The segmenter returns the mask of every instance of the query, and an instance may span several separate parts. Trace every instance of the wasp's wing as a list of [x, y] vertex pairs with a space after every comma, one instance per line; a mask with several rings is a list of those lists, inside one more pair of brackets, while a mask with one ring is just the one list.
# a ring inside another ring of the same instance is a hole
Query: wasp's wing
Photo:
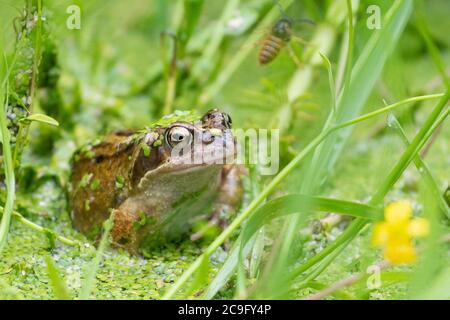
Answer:
[[253, 49], [260, 48], [263, 44], [264, 42], [271, 33], [270, 28], [266, 27], [259, 27], [253, 31], [253, 33], [258, 35], [258, 39], [255, 41], [244, 43], [241, 48], [248, 49]]

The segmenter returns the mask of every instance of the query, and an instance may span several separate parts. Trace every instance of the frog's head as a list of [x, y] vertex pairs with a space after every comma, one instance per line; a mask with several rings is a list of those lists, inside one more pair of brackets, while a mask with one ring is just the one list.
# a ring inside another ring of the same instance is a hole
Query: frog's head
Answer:
[[152, 129], [147, 132], [141, 142], [143, 146], [135, 157], [135, 162], [132, 181], [140, 188], [144, 187], [156, 177], [171, 175], [181, 176], [186, 173], [193, 177], [202, 176], [207, 178], [208, 172], [218, 172], [223, 165], [233, 163], [235, 156], [235, 140], [231, 131], [231, 119], [229, 115], [217, 109], [210, 109], [203, 117], [195, 121], [177, 120], [169, 125]]

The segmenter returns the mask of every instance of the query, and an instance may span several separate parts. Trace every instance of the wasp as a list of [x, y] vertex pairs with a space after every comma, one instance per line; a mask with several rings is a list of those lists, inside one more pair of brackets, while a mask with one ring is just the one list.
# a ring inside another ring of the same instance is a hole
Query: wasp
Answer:
[[[284, 47], [288, 45], [293, 38], [301, 42], [305, 42], [297, 37], [293, 37], [293, 31], [294, 23], [300, 22], [304, 22], [315, 25], [311, 20], [305, 19], [300, 19], [295, 21], [288, 16], [287, 15], [279, 3], [280, 2], [276, 2], [283, 16], [277, 20], [271, 29], [270, 34], [262, 41], [262, 45], [258, 57], [259, 62], [261, 65], [265, 65], [273, 61], [279, 54]], [[301, 65], [291, 48], [287, 48], [289, 49], [289, 53], [297, 65]]]
[[284, 47], [290, 42], [292, 35], [293, 21], [288, 17], [281, 17], [275, 24], [272, 28], [270, 35], [264, 40], [259, 53], [259, 64], [263, 65], [267, 64], [274, 60], [278, 55], [283, 47]]

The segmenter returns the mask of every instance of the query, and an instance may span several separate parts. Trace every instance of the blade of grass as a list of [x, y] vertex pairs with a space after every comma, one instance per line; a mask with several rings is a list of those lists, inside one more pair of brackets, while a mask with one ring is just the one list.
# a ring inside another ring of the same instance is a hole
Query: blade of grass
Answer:
[[348, 34], [348, 39], [347, 55], [345, 72], [344, 81], [344, 85], [343, 92], [349, 89], [351, 78], [352, 71], [353, 67], [353, 58], [354, 36], [354, 26], [353, 15], [352, 2], [351, 0], [347, 0]]
[[56, 266], [54, 261], [51, 256], [46, 256], [45, 259], [46, 262], [48, 275], [52, 286], [55, 297], [59, 300], [71, 300], [72, 298], [69, 290], [60, 274], [60, 272]]
[[[176, 93], [177, 71], [177, 51], [178, 53], [177, 44], [177, 37], [173, 34], [165, 32], [161, 34], [160, 40], [162, 55], [162, 59], [164, 63], [166, 71], [165, 70], [166, 84], [166, 92], [162, 114], [165, 115], [172, 113], [173, 105]], [[167, 51], [165, 48], [165, 41], [164, 41], [166, 37], [170, 37], [173, 41], [173, 49], [169, 60], [167, 57]]]
[[113, 225], [113, 214], [111, 214], [110, 218], [103, 223], [103, 227], [104, 229], [95, 257], [91, 263], [88, 268], [83, 286], [82, 286], [79, 298], [82, 300], [86, 300], [90, 297], [95, 281], [96, 274], [98, 270], [100, 264], [103, 258], [104, 251], [106, 250], [109, 244], [109, 234], [111, 229]]
[[[315, 31], [310, 41], [311, 45], [306, 47], [302, 58], [304, 63], [293, 75], [290, 80], [287, 89], [288, 102], [282, 106], [276, 111], [277, 115], [273, 118], [278, 119], [274, 127], [280, 129], [282, 133], [285, 129], [295, 125], [281, 115], [293, 113], [293, 102], [309, 92], [308, 91], [314, 83], [314, 69], [323, 64], [323, 57], [330, 54], [338, 36], [338, 31], [345, 20], [346, 14], [346, 0], [338, 0], [330, 3], [327, 9], [325, 20], [321, 22], [316, 26]], [[352, 9], [357, 10], [359, 6], [359, 0], [353, 0]], [[336, 95], [332, 93], [334, 85], [329, 89], [333, 99], [336, 100]], [[292, 117], [288, 117], [287, 119], [293, 119]], [[335, 100], [333, 104], [335, 108]]]
[[435, 199], [430, 189], [423, 182], [419, 187], [419, 193], [420, 201], [423, 205], [423, 217], [429, 222], [429, 231], [426, 238], [423, 241], [423, 251], [420, 255], [420, 259], [414, 268], [413, 276], [408, 286], [408, 293], [407, 297], [411, 299], [420, 299], [436, 281], [440, 281], [439, 273], [448, 266], [448, 261], [444, 257], [448, 252], [448, 248], [444, 245], [442, 245], [441, 240], [444, 235], [445, 230], [442, 224], [442, 215], [439, 209], [439, 203]]
[[424, 40], [427, 47], [429, 53], [432, 57], [436, 68], [440, 74], [447, 88], [450, 88], [450, 80], [446, 72], [446, 68], [444, 63], [440, 57], [439, 50], [433, 41], [425, 18], [423, 13], [424, 9], [423, 1], [418, 1], [418, 10], [416, 10], [416, 20], [417, 26], [421, 35]]
[[207, 283], [209, 278], [210, 266], [208, 257], [205, 256], [201, 262], [198, 271], [194, 277], [194, 278], [191, 284], [190, 283], [190, 288], [187, 289], [185, 295], [189, 297], [190, 297], [201, 289]]
[[[0, 128], [2, 139], [3, 162], [5, 175], [5, 183], [7, 191], [5, 206], [0, 225], [0, 252], [2, 251], [6, 243], [9, 231], [12, 213], [14, 208], [15, 194], [15, 178], [10, 141], [10, 134], [7, 126], [6, 111], [8, 104], [8, 80], [6, 77], [5, 82], [5, 86], [0, 86]], [[7, 70], [8, 68], [5, 59], [5, 64]], [[5, 93], [5, 87], [6, 89], [6, 96]]]
[[[447, 204], [444, 198], [437, 182], [435, 178], [431, 173], [429, 168], [419, 155], [417, 155], [414, 160], [414, 163], [419, 172], [430, 191], [433, 195], [435, 199], [436, 203], [438, 203], [441, 209], [446, 215], [450, 219], [450, 209]], [[389, 121], [392, 127], [398, 135], [406, 147], [408, 147], [410, 143], [407, 137], [405, 132], [397, 118], [391, 113]]]
[[205, 0], [184, 0], [184, 12], [183, 19], [180, 19], [180, 26], [179, 33], [181, 34], [183, 42], [188, 42], [191, 38], [195, 29], [197, 26], [202, 13], [203, 7]]
[[[228, 281], [231, 277], [235, 271], [238, 262], [240, 249], [239, 244], [239, 239], [234, 242], [233, 246], [228, 254], [227, 258], [219, 271], [210, 284], [207, 288], [203, 299], [212, 299], [217, 293]], [[247, 242], [247, 243], [242, 250], [244, 256], [248, 255], [252, 249], [254, 244], [254, 238]]]
[[450, 97], [450, 89], [448, 89], [426, 120], [419, 131], [414, 138], [410, 145], [405, 151], [395, 166], [391, 171], [387, 178], [381, 185], [373, 197], [372, 203], [376, 203], [382, 200], [399, 178], [408, 165], [412, 162], [420, 149], [425, 143], [427, 141], [436, 121], [438, 120], [440, 115], [446, 107]]
[[330, 92], [331, 100], [330, 104], [331, 106], [331, 113], [334, 114], [336, 113], [336, 91], [334, 78], [331, 63], [327, 56], [321, 53], [320, 52], [321, 58], [325, 61], [328, 73], [329, 81]]
[[325, 198], [298, 194], [290, 194], [290, 195], [279, 197], [269, 201], [257, 209], [248, 220], [242, 232], [241, 246], [245, 245], [254, 234], [258, 230], [264, 225], [275, 219], [288, 215], [298, 213], [329, 212], [347, 215], [372, 220], [377, 220], [382, 218], [383, 212], [378, 208], [355, 202], [329, 198]]

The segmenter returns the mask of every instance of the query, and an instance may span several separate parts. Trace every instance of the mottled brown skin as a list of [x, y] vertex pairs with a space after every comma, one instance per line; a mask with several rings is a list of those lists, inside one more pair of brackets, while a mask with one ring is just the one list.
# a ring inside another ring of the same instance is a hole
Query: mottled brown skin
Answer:
[[[107, 136], [102, 142], [83, 148], [74, 155], [70, 189], [71, 217], [75, 228], [87, 235], [98, 236], [102, 223], [113, 213], [113, 225], [111, 236], [114, 244], [135, 253], [144, 248], [148, 248], [181, 237], [190, 227], [190, 221], [196, 216], [211, 212], [214, 221], [219, 222], [218, 213], [223, 210], [234, 210], [240, 203], [242, 192], [240, 177], [246, 171], [242, 167], [222, 162], [225, 157], [234, 158], [235, 142], [230, 130], [232, 121], [228, 115], [214, 108], [204, 115], [198, 123], [179, 121], [164, 127], [158, 127], [135, 133], [130, 131], [115, 132]], [[185, 139], [187, 132], [196, 134], [198, 138], [197, 145], [188, 152], [174, 154], [177, 144], [174, 139]], [[225, 146], [224, 153], [221, 157], [214, 156], [210, 161], [204, 157]], [[199, 155], [201, 160], [193, 164], [188, 161]]]

